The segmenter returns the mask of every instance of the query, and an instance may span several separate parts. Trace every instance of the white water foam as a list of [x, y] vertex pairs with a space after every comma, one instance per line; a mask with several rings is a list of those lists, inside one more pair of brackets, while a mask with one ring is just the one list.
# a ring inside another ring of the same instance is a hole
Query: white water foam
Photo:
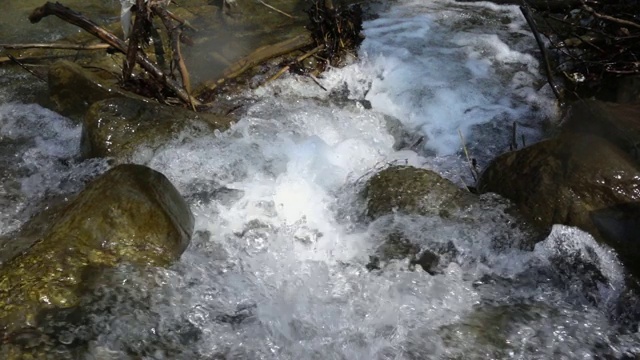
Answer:
[[[464, 5], [445, 1], [404, 1], [366, 25], [362, 61], [341, 69], [331, 70], [320, 79], [327, 92], [303, 78], [287, 77], [249, 94], [256, 102], [229, 131], [205, 137], [185, 133], [156, 152], [141, 150], [136, 159], [164, 173], [188, 199], [196, 218], [196, 233], [188, 250], [174, 267], [140, 275], [123, 270], [121, 284], [93, 305], [102, 310], [76, 331], [78, 338], [94, 329], [101, 335], [88, 346], [96, 359], [293, 359], [596, 358], [601, 348], [604, 355], [620, 356], [636, 339], [630, 334], [621, 342], [608, 310], [621, 290], [622, 269], [613, 255], [579, 230], [560, 227], [534, 248], [527, 248], [528, 235], [516, 227], [501, 202], [488, 198], [460, 220], [391, 214], [370, 223], [363, 217], [362, 187], [367, 178], [390, 162], [435, 168], [454, 180], [462, 177], [459, 130], [477, 153], [494, 155], [504, 149], [510, 123], [517, 120], [531, 141], [540, 135], [536, 125], [554, 114], [549, 92], [534, 87], [542, 83], [535, 59], [523, 52], [534, 46], [514, 8], [484, 4]], [[390, 260], [379, 270], [367, 270], [368, 259], [390, 234], [399, 232], [420, 248], [453, 247], [435, 274], [411, 269], [408, 259]], [[425, 148], [411, 146], [398, 150], [384, 114], [397, 117], [407, 130], [426, 137]], [[55, 157], [73, 157], [72, 149], [46, 140], [37, 149], [53, 148], [54, 156], [40, 161], [38, 169], [46, 171]], [[34, 195], [62, 183], [55, 179], [31, 182], [27, 176], [21, 184]], [[572, 260], [592, 272], [593, 279], [569, 273]], [[58, 133], [77, 139], [77, 129], [66, 123]], [[371, 101], [372, 110], [346, 98]]]
[[[187, 197], [195, 214], [197, 235], [177, 266], [156, 276], [161, 289], [145, 288], [143, 297], [152, 299], [151, 311], [99, 317], [99, 324], [111, 324], [94, 345], [93, 351], [115, 350], [118, 357], [131, 352], [153, 358], [334, 359], [403, 359], [457, 357], [473, 354], [476, 358], [519, 356], [532, 359], [536, 352], [524, 345], [531, 339], [526, 330], [536, 322], [544, 334], [539, 341], [554, 344], [549, 352], [569, 357], [585, 341], [595, 344], [596, 338], [582, 331], [563, 333], [552, 330], [569, 321], [579, 327], [588, 324], [604, 329], [600, 340], [606, 344], [611, 333], [606, 303], [615, 292], [600, 291], [602, 286], [618, 287], [621, 269], [612, 265], [601, 282], [590, 287], [580, 278], [542, 280], [564, 264], [552, 262], [554, 235], [533, 251], [515, 246], [530, 240], [504, 212], [504, 205], [491, 199], [465, 216], [470, 222], [394, 214], [368, 224], [363, 218], [362, 187], [367, 178], [390, 162], [437, 168], [451, 178], [462, 177], [455, 162], [460, 163], [458, 128], [480, 148], [501, 143], [501, 133], [474, 136], [474, 125], [483, 123], [508, 133], [511, 120], [532, 127], [528, 135], [539, 136], [534, 125], [554, 114], [548, 92], [537, 92], [532, 86], [540, 81], [536, 60], [520, 51], [532, 38], [517, 33], [522, 21], [516, 18], [514, 7], [493, 9], [516, 24], [478, 29], [472, 22], [490, 18], [483, 6], [464, 11], [449, 3], [435, 3], [426, 7], [417, 2], [404, 4], [366, 25], [367, 39], [363, 45], [364, 61], [326, 73], [321, 80], [326, 92], [304, 78], [288, 77], [250, 93], [256, 101], [229, 131], [205, 138], [186, 135], [152, 155], [142, 151], [138, 160], [165, 173]], [[403, 234], [421, 248], [450, 246], [455, 249], [436, 274], [410, 270], [408, 260], [390, 260], [381, 271], [367, 271], [368, 258], [393, 230]], [[396, 116], [408, 129], [427, 136], [427, 150], [397, 149], [384, 114]], [[470, 332], [478, 318], [491, 318], [496, 305], [511, 317], [490, 331], [492, 341], [483, 340], [483, 328]], [[584, 263], [613, 264], [593, 240], [585, 240], [598, 256]], [[372, 101], [372, 111], [346, 98]], [[571, 238], [582, 239], [584, 234], [573, 229]], [[504, 34], [515, 31], [515, 39]], [[567, 291], [566, 283], [577, 284]]]
[[16, 229], [35, 212], [37, 204], [46, 198], [75, 192], [80, 190], [86, 180], [107, 169], [106, 160], [97, 160], [78, 162], [81, 127], [60, 115], [38, 105], [8, 102], [0, 105], [0, 158], [2, 181], [0, 185], [0, 201], [3, 205], [0, 214], [0, 220], [3, 225], [0, 234], [6, 234]]

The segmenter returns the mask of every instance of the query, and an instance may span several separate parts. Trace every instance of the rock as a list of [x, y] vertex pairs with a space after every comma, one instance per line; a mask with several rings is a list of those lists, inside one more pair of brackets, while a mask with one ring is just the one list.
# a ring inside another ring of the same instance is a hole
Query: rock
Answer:
[[230, 126], [232, 119], [227, 117], [206, 113], [197, 113], [189, 110], [126, 98], [112, 98], [97, 102], [91, 106], [84, 118], [82, 142], [83, 155], [87, 157], [112, 157], [118, 164], [126, 161], [141, 144], [155, 149], [184, 130], [189, 129], [205, 133], [212, 133], [216, 130], [225, 130]]
[[522, 213], [540, 225], [548, 228], [555, 223], [576, 226], [592, 234], [597, 240], [602, 241], [613, 247], [634, 272], [640, 275], [640, 225], [640, 169], [638, 164], [624, 152], [608, 141], [592, 135], [566, 133], [559, 137], [541, 142], [520, 150], [498, 156], [486, 169], [479, 180], [478, 189], [482, 192], [495, 192], [512, 200]]
[[624, 76], [617, 79], [616, 93], [616, 101], [619, 103], [636, 103], [640, 102], [640, 76]]
[[439, 272], [437, 268], [439, 264], [440, 260], [440, 256], [431, 250], [427, 249], [428, 250], [423, 251], [421, 255], [416, 257], [415, 259], [411, 261], [411, 265], [420, 265], [424, 271], [428, 272], [431, 275], [435, 275]]
[[632, 156], [640, 164], [640, 102], [625, 104], [621, 104], [609, 103], [596, 100], [583, 100], [573, 103], [567, 116], [562, 125], [562, 131], [565, 133], [584, 133], [596, 135], [607, 139]]
[[[93, 286], [92, 282], [102, 282], [100, 269], [109, 269], [125, 263], [139, 268], [149, 266], [165, 266], [178, 259], [189, 243], [194, 223], [189, 207], [178, 192], [164, 175], [142, 165], [119, 165], [92, 182], [53, 217], [47, 220], [51, 224], [30, 248], [0, 266], [0, 337], [7, 339], [20, 339], [26, 333], [38, 334], [43, 314], [49, 314], [53, 311], [69, 311], [77, 307], [81, 298]], [[39, 335], [28, 337], [37, 340]]]
[[413, 243], [402, 234], [394, 232], [388, 235], [386, 240], [376, 249], [375, 254], [382, 261], [387, 262], [394, 259], [402, 259], [410, 257], [412, 258], [416, 256], [420, 250], [419, 246]]
[[450, 181], [430, 170], [422, 169], [406, 166], [392, 166], [380, 172], [372, 177], [367, 184], [365, 191], [368, 202], [367, 215], [374, 219], [383, 215], [397, 211], [422, 215], [434, 215], [447, 216], [451, 213], [456, 212], [477, 201], [474, 195], [460, 188]]
[[60, 60], [50, 66], [48, 78], [50, 97], [54, 105], [56, 111], [66, 116], [74, 118], [80, 118], [86, 112], [90, 105], [97, 101], [115, 97], [129, 97], [143, 99], [139, 96], [121, 89], [116, 82], [116, 80], [110, 73], [108, 78], [99, 76], [100, 73], [88, 70], [73, 62], [65, 60]]

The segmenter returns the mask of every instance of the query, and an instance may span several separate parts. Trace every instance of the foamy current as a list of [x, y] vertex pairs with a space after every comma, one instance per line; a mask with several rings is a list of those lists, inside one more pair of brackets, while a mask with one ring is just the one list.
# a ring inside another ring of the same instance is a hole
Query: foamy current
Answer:
[[[557, 225], [546, 239], [530, 247], [530, 235], [513, 226], [516, 220], [505, 214], [506, 202], [488, 195], [459, 220], [394, 214], [370, 221], [363, 216], [366, 205], [361, 193], [368, 178], [389, 164], [404, 164], [433, 169], [461, 185], [472, 181], [462, 150], [463, 143], [482, 165], [508, 147], [513, 122], [528, 144], [542, 138], [541, 125], [555, 120], [554, 99], [539, 72], [539, 64], [531, 54], [536, 46], [517, 8], [484, 3], [464, 4], [441, 1], [399, 1], [365, 25], [366, 39], [360, 51], [360, 59], [345, 68], [328, 70], [319, 80], [327, 92], [308, 79], [291, 76], [243, 95], [251, 99], [240, 120], [228, 131], [204, 137], [186, 132], [157, 151], [142, 148], [132, 159], [164, 173], [189, 201], [196, 220], [196, 232], [190, 246], [175, 267], [141, 275], [124, 268], [113, 276], [126, 285], [110, 290], [112, 296], [97, 296], [94, 315], [88, 323], [61, 335], [67, 342], [91, 332], [101, 334], [90, 343], [88, 358], [103, 359], [539, 359], [575, 359], [622, 358], [638, 351], [638, 336], [619, 325], [621, 297], [625, 290], [624, 271], [615, 254], [582, 231]], [[21, 138], [20, 162], [5, 182], [1, 196], [13, 189], [15, 197], [0, 218], [5, 226], [18, 227], [20, 210], [50, 194], [74, 192], [83, 180], [107, 169], [105, 162], [76, 162], [80, 129], [62, 117], [34, 105], [1, 104], [2, 141]], [[398, 232], [422, 249], [450, 249], [434, 275], [411, 266], [408, 260], [393, 260], [370, 272], [365, 265], [387, 237]], [[584, 274], [572, 271], [575, 263], [583, 264]]]

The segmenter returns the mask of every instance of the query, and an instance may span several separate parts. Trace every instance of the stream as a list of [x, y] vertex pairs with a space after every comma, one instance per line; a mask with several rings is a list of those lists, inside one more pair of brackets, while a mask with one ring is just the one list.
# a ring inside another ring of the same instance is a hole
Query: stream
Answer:
[[[520, 230], [505, 213], [508, 203], [494, 195], [483, 195], [482, 206], [471, 208], [462, 220], [391, 213], [372, 222], [365, 217], [364, 185], [371, 176], [392, 163], [432, 169], [461, 186], [474, 184], [463, 146], [481, 167], [510, 146], [513, 123], [517, 121], [518, 145], [535, 143], [558, 118], [553, 95], [540, 72], [535, 42], [517, 7], [447, 1], [400, 0], [380, 7], [378, 15], [364, 23], [366, 37], [357, 61], [341, 69], [331, 69], [318, 79], [326, 91], [307, 78], [289, 76], [239, 96], [244, 105], [243, 117], [227, 131], [203, 137], [186, 131], [158, 150], [140, 149], [133, 159], [165, 174], [190, 203], [196, 221], [194, 238], [179, 262], [170, 268], [142, 274], [123, 267], [115, 271], [108, 293], [99, 294], [91, 305], [95, 311], [87, 323], [60, 331], [60, 342], [70, 343], [88, 333], [100, 334], [89, 342], [86, 359], [635, 359], [640, 350], [640, 336], [624, 308], [638, 299], [626, 290], [625, 271], [613, 251], [597, 244], [590, 235], [575, 228], [555, 225], [547, 238], [533, 245], [529, 234]], [[81, 129], [69, 120], [34, 103], [44, 85], [25, 85], [28, 73], [0, 78], [0, 220], [3, 235], [18, 228], [36, 211], [35, 203], [80, 190], [85, 181], [109, 169], [106, 160], [78, 161]], [[399, 232], [423, 249], [450, 249], [435, 275], [412, 267], [407, 259], [391, 260], [378, 270], [367, 269], [371, 254], [394, 232]]]

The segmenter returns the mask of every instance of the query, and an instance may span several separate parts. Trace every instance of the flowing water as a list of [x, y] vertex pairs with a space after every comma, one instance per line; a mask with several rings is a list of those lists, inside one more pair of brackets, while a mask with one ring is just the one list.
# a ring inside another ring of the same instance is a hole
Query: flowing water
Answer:
[[[205, 137], [185, 133], [156, 152], [141, 148], [134, 159], [164, 173], [188, 199], [196, 218], [196, 231], [190, 247], [175, 266], [143, 275], [120, 268], [110, 289], [99, 289], [89, 321], [60, 333], [60, 342], [69, 343], [87, 333], [100, 334], [90, 342], [88, 358], [103, 359], [610, 359], [634, 358], [640, 347], [635, 325], [627, 319], [624, 307], [636, 300], [626, 292], [624, 272], [614, 252], [597, 244], [589, 235], [574, 228], [555, 226], [548, 237], [534, 246], [525, 245], [532, 241], [505, 212], [506, 201], [489, 195], [458, 220], [394, 214], [372, 221], [363, 216], [366, 204], [361, 193], [368, 178], [389, 164], [406, 164], [433, 169], [460, 185], [472, 183], [461, 140], [481, 165], [509, 147], [513, 122], [526, 144], [541, 139], [544, 126], [556, 119], [552, 96], [539, 72], [539, 64], [531, 54], [536, 46], [517, 8], [480, 3], [460, 4], [444, 0], [418, 1], [400, 0], [380, 10], [379, 16], [365, 23], [366, 38], [358, 61], [342, 69], [332, 69], [319, 79], [327, 92], [305, 78], [288, 77], [243, 95], [245, 114], [230, 130]], [[0, 106], [2, 178], [1, 190], [3, 234], [18, 227], [31, 213], [31, 205], [46, 198], [79, 190], [82, 182], [109, 167], [104, 161], [76, 161], [80, 130], [68, 120], [45, 109], [6, 97]], [[370, 255], [393, 233], [400, 233], [419, 247], [441, 252], [441, 263], [433, 275], [402, 260], [391, 260], [379, 270], [367, 270]]]

